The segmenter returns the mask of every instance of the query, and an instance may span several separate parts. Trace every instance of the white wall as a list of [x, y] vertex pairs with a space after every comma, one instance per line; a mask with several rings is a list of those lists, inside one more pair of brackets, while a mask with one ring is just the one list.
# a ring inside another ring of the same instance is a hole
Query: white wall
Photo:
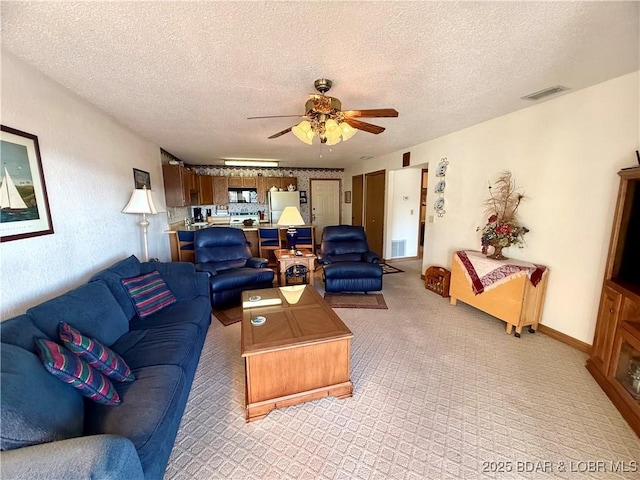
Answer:
[[418, 246], [420, 203], [421, 169], [405, 168], [406, 169], [388, 172], [387, 185], [387, 218], [385, 224], [385, 231], [391, 234], [386, 235], [384, 241], [384, 252], [383, 256], [386, 260], [392, 258], [392, 241], [406, 240], [405, 257], [418, 257]]
[[[442, 157], [448, 158], [445, 216], [426, 226], [423, 270], [430, 265], [450, 266], [453, 252], [460, 249], [480, 249], [480, 241], [476, 228], [485, 224], [482, 204], [488, 195], [487, 182], [495, 179], [500, 171], [510, 169], [528, 198], [520, 206], [521, 221], [532, 231], [525, 236], [525, 249], [509, 248], [506, 252], [508, 256], [546, 265], [551, 269], [542, 322], [546, 325], [586, 343], [592, 342], [618, 184], [617, 170], [636, 164], [635, 151], [640, 145], [639, 74], [635, 72], [583, 90], [573, 92], [414, 147], [366, 162], [345, 172], [345, 177], [381, 169], [396, 170], [401, 168], [402, 152], [411, 151], [411, 165], [428, 163], [433, 169]], [[434, 189], [437, 177], [430, 175], [427, 215], [433, 214]], [[387, 230], [385, 236], [394, 238], [404, 233]], [[390, 229], [398, 223], [389, 218], [387, 225]]]
[[[152, 189], [158, 191], [158, 197], [164, 199], [159, 147], [141, 138], [96, 108], [7, 52], [2, 50], [1, 120], [3, 125], [36, 135], [38, 139], [55, 234], [0, 243], [0, 279], [1, 318], [5, 319], [83, 283], [99, 269], [132, 254], [142, 258], [142, 236], [139, 224], [140, 216], [121, 213], [133, 190], [133, 167], [150, 172]], [[151, 257], [170, 260], [168, 237], [163, 233], [167, 225], [166, 214], [149, 216], [149, 252]]]

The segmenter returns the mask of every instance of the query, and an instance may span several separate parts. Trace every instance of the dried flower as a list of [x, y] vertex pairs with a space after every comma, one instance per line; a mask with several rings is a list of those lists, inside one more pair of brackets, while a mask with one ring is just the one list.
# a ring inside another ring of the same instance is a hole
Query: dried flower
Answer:
[[524, 241], [522, 236], [530, 231], [525, 227], [520, 225], [517, 215], [517, 211], [521, 201], [525, 198], [523, 194], [519, 192], [509, 171], [504, 171], [500, 176], [493, 187], [489, 184], [490, 197], [484, 203], [488, 217], [487, 224], [483, 227], [478, 227], [477, 231], [482, 231], [481, 241], [482, 251], [486, 255], [489, 246], [505, 248], [514, 245], [522, 248]]

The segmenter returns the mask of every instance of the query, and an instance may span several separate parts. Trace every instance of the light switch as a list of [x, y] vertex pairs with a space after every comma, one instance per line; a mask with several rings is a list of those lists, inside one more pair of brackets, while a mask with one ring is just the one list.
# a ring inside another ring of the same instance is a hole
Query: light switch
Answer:
[[434, 217], [433, 215], [429, 215], [428, 218], [428, 223], [434, 223]]

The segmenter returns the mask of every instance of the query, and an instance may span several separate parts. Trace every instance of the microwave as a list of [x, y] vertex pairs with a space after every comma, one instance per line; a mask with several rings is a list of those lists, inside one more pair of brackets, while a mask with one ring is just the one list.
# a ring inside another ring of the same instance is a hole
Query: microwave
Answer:
[[257, 203], [257, 189], [229, 189], [228, 192], [229, 203]]

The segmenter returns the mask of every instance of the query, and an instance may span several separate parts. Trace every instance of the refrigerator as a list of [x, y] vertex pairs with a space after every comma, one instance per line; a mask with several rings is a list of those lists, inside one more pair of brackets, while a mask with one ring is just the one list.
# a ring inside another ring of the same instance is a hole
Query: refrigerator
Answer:
[[270, 223], [276, 224], [281, 215], [286, 206], [296, 206], [300, 211], [300, 200], [298, 191], [282, 191], [272, 192], [268, 192], [270, 217], [269, 218]]

